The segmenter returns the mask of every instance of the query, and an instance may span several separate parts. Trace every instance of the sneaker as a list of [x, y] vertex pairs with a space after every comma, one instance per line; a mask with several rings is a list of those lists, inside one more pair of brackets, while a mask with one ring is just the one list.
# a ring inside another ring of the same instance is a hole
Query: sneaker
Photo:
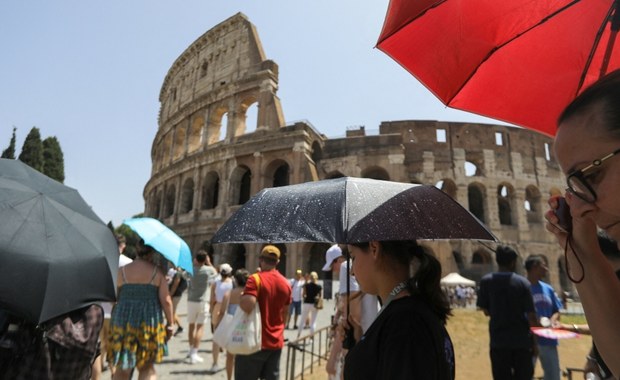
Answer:
[[196, 354], [192, 354], [185, 358], [184, 362], [188, 364], [194, 364], [201, 363], [205, 360]]
[[223, 369], [216, 364], [215, 364], [210, 368], [209, 372], [213, 374], [214, 373], [218, 372], [222, 370]]

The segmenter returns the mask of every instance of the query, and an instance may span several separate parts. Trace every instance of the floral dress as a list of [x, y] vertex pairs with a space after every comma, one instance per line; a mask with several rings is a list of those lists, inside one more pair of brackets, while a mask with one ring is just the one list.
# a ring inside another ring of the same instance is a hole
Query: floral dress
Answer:
[[152, 283], [156, 275], [157, 268], [154, 268], [153, 275], [149, 284], [126, 283], [124, 268], [121, 268], [124, 283], [119, 290], [118, 301], [112, 312], [110, 323], [110, 331], [107, 354], [108, 361], [120, 369], [141, 368], [148, 364], [161, 362], [163, 357], [169, 353], [166, 342], [166, 329], [158, 294], [158, 287]]

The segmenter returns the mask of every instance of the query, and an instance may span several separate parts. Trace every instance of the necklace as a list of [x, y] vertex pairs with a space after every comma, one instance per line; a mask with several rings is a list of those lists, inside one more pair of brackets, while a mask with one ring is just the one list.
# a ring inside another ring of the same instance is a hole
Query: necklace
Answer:
[[377, 315], [378, 316], [401, 292], [406, 289], [407, 285], [407, 281], [404, 281], [399, 283], [391, 290], [385, 302], [382, 306]]

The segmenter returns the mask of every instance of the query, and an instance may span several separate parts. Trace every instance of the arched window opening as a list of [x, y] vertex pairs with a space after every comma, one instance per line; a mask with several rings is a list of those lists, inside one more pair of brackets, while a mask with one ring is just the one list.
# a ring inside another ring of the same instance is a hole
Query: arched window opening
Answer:
[[251, 174], [249, 170], [243, 174], [243, 175], [240, 182], [239, 195], [238, 204], [242, 205], [246, 203], [250, 198], [251, 190]]
[[233, 244], [232, 247], [232, 264], [231, 262], [232, 267], [236, 269], [241, 268], [246, 268], [246, 257], [247, 255], [245, 246], [242, 244]]
[[176, 160], [182, 157], [185, 151], [186, 132], [185, 128], [181, 126], [177, 126], [175, 133], [175, 141], [173, 151], [173, 160]]
[[454, 260], [457, 265], [457, 267], [461, 272], [465, 267], [465, 263], [463, 258], [460, 252], [454, 251], [452, 252]]
[[534, 186], [527, 186], [526, 189], [524, 205], [526, 211], [527, 219], [528, 223], [542, 223], [542, 215], [541, 213], [542, 209], [541, 205], [542, 199], [539, 189]]
[[468, 186], [468, 197], [469, 211], [481, 221], [486, 222], [485, 218], [484, 209], [484, 196], [481, 189], [476, 185], [473, 184]]
[[466, 177], [470, 177], [479, 175], [479, 171], [477, 165], [469, 161], [465, 161], [464, 166], [465, 171], [465, 175]]
[[220, 125], [218, 141], [222, 141], [225, 139], [228, 126], [228, 112], [222, 116]]
[[289, 168], [288, 164], [284, 164], [280, 166], [276, 169], [276, 170], [273, 177], [273, 187], [277, 187], [290, 185], [289, 184]]
[[498, 204], [499, 220], [501, 225], [513, 225], [512, 204], [511, 206], [512, 196], [512, 192], [510, 188], [506, 185], [501, 185], [498, 187], [498, 191], [497, 198]]
[[213, 209], [218, 206], [219, 192], [219, 178], [218, 174], [214, 172], [207, 173], [203, 187], [202, 209]]
[[175, 207], [176, 189], [174, 185], [173, 185], [168, 188], [166, 195], [164, 215], [165, 218], [172, 216], [174, 212]]
[[204, 118], [200, 117], [196, 117], [192, 123], [190, 130], [188, 142], [188, 151], [193, 152], [197, 150], [201, 147], [203, 139], [203, 134]]
[[183, 183], [181, 202], [181, 213], [187, 213], [193, 209], [194, 187], [194, 183], [193, 179], [189, 178]]
[[323, 151], [319, 142], [315, 141], [312, 145], [312, 153], [311, 157], [315, 164], [318, 164], [320, 160], [321, 160], [323, 155]]
[[258, 124], [258, 103], [254, 102], [249, 106], [245, 112], [245, 134], [255, 132]]

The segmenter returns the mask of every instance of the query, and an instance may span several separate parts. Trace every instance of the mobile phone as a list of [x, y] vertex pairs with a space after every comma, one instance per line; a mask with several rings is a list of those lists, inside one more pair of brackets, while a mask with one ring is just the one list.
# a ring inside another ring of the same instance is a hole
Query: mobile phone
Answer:
[[558, 197], [558, 207], [554, 212], [558, 218], [558, 222], [556, 226], [566, 233], [572, 232], [572, 218], [569, 207], [564, 197]]

